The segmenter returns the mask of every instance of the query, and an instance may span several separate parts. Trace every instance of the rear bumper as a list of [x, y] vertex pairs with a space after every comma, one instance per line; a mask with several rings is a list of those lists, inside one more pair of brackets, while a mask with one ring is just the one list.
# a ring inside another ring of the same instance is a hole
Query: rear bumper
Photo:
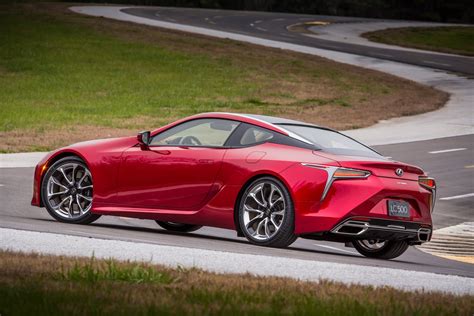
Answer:
[[[320, 200], [325, 182], [320, 180], [327, 172], [314, 168], [296, 166], [287, 170], [283, 175], [290, 184], [295, 208], [295, 232], [298, 236], [332, 231], [338, 225], [349, 218], [360, 217], [368, 219], [379, 219], [410, 222], [421, 227], [432, 227], [431, 213], [434, 193], [419, 185], [418, 181], [380, 177], [373, 175], [363, 179], [339, 180], [333, 182], [329, 189], [325, 198]], [[409, 217], [393, 216], [388, 214], [388, 203], [391, 199], [409, 203]], [[325, 173], [322, 177], [319, 173]]]
[[432, 227], [428, 225], [412, 222], [394, 220], [390, 220], [378, 218], [364, 218], [355, 217], [344, 220], [331, 230], [327, 232], [318, 233], [303, 235], [300, 237], [311, 239], [321, 239], [345, 242], [360, 239], [400, 240], [404, 240], [413, 245], [427, 242], [431, 239], [432, 233]]
[[432, 230], [429, 226], [411, 222], [398, 221], [374, 218], [365, 220], [356, 218], [352, 219], [352, 218], [344, 221], [331, 230], [331, 234], [348, 236], [354, 239], [372, 239], [395, 240], [408, 240], [421, 243], [429, 241], [431, 238]]

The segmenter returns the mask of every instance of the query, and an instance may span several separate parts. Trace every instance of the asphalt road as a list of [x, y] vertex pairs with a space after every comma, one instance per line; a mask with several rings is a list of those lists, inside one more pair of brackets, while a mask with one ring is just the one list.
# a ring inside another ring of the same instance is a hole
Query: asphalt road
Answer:
[[[0, 227], [110, 239], [122, 240], [214, 250], [229, 251], [237, 253], [256, 254], [312, 260], [394, 268], [474, 277], [473, 265], [439, 258], [422, 252], [412, 246], [404, 255], [394, 260], [389, 261], [364, 258], [353, 249], [338, 243], [323, 242], [299, 239], [288, 249], [276, 249], [253, 246], [243, 238], [237, 238], [234, 231], [212, 228], [205, 228], [189, 234], [170, 233], [159, 228], [153, 221], [111, 217], [105, 216], [95, 223], [87, 226], [57, 223], [47, 214], [46, 210], [30, 206], [32, 187], [33, 168], [12, 168], [0, 170]], [[392, 145], [380, 146], [376, 148], [384, 155], [391, 156], [395, 159], [417, 164], [423, 167], [438, 180], [439, 190], [438, 199], [468, 193], [473, 189], [473, 146], [474, 135]], [[438, 201], [434, 215], [434, 220], [437, 228], [472, 220], [473, 197]], [[430, 152], [458, 148], [467, 148], [463, 150], [431, 154]]]
[[340, 23], [354, 22], [359, 23], [383, 20], [359, 18], [309, 15], [267, 12], [263, 12], [220, 10], [160, 7], [148, 7], [146, 8], [127, 8], [122, 11], [132, 15], [168, 22], [183, 24], [216, 30], [248, 35], [256, 37], [312, 47], [349, 53], [432, 68], [458, 73], [470, 76], [474, 75], [474, 65], [473, 58], [453, 55], [417, 52], [393, 49], [371, 47], [310, 37], [304, 34], [290, 31], [286, 27], [296, 24], [313, 21]]

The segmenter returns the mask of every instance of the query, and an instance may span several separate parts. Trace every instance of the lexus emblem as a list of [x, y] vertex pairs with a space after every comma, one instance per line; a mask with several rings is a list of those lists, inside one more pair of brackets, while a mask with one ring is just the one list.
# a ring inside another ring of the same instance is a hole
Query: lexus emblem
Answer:
[[402, 176], [404, 172], [401, 168], [397, 168], [395, 171], [395, 174], [400, 177]]

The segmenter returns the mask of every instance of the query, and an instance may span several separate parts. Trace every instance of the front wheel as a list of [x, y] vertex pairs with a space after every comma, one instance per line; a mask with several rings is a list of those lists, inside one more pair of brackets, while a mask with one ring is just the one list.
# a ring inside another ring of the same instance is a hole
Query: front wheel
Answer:
[[258, 245], [283, 248], [290, 245], [298, 238], [294, 233], [294, 207], [289, 193], [285, 186], [279, 181], [271, 177], [265, 177], [256, 180], [249, 185], [242, 196], [239, 206], [238, 215], [240, 227], [246, 238], [251, 242]]
[[80, 224], [88, 224], [98, 219], [101, 215], [91, 213], [93, 194], [93, 187], [92, 176], [87, 166], [82, 160], [77, 157], [65, 157], [54, 163], [47, 171], [43, 179], [41, 187], [41, 193], [43, 204], [51, 216], [60, 222]]
[[355, 249], [361, 254], [367, 257], [373, 258], [384, 259], [392, 259], [398, 257], [404, 253], [408, 249], [409, 245], [406, 241], [396, 241], [370, 240], [354, 240], [352, 243]]
[[192, 232], [197, 230], [201, 228], [202, 226], [187, 224], [171, 222], [156, 221], [157, 224], [161, 227], [167, 230], [177, 232]]

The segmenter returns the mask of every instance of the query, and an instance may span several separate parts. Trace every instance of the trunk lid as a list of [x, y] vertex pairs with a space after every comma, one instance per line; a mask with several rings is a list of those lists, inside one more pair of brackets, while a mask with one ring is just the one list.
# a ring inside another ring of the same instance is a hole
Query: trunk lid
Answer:
[[[379, 177], [399, 179], [418, 181], [419, 176], [424, 175], [424, 171], [419, 167], [387, 159], [381, 158], [379, 159], [375, 158], [352, 156], [335, 155], [319, 151], [315, 151], [313, 154], [338, 161], [341, 166], [347, 168], [366, 170]], [[402, 172], [397, 172], [397, 170]]]

